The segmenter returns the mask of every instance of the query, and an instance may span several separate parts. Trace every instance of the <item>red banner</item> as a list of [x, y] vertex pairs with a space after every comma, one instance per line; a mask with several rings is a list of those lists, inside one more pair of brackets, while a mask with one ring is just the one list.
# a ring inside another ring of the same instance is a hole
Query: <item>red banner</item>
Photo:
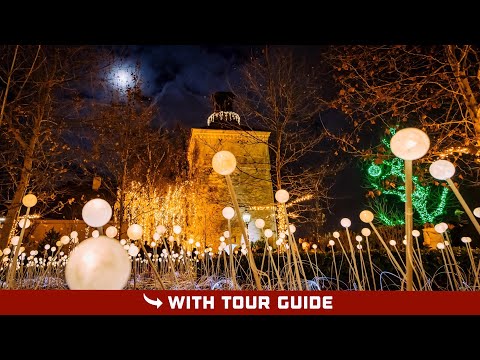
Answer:
[[480, 292], [441, 292], [367, 291], [358, 292], [352, 291], [156, 291], [152, 290], [104, 291], [40, 290], [2, 290], [0, 294], [0, 315], [318, 315], [322, 316], [335, 315], [480, 315]]

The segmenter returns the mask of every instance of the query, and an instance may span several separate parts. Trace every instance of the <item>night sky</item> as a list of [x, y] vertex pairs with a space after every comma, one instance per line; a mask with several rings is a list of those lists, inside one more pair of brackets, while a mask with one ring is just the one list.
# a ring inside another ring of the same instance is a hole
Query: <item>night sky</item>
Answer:
[[[189, 127], [200, 127], [206, 125], [207, 118], [212, 112], [210, 96], [215, 91], [228, 91], [231, 85], [239, 80], [238, 70], [241, 66], [250, 56], [262, 47], [256, 46], [231, 46], [167, 45], [165, 46], [131, 46], [123, 48], [123, 53], [127, 55], [126, 60], [121, 66], [126, 69], [133, 69], [136, 63], [140, 64], [140, 75], [144, 94], [154, 99], [159, 108], [159, 117], [158, 122], [170, 126], [180, 123]], [[359, 212], [364, 209], [364, 191], [361, 187], [361, 175], [358, 167], [352, 165], [339, 174], [331, 195], [336, 198], [331, 209], [332, 213], [327, 215], [326, 231], [333, 231], [340, 228], [339, 222], [342, 217], [349, 217], [352, 221], [352, 227], [357, 228], [363, 226], [358, 218]], [[330, 123], [340, 122], [344, 120], [337, 116], [325, 120]]]

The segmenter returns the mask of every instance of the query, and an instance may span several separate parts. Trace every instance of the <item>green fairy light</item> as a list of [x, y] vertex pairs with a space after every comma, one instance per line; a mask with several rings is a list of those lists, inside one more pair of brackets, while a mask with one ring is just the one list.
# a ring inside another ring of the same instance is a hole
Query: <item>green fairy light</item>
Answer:
[[368, 169], [368, 174], [373, 177], [377, 177], [377, 176], [381, 175], [382, 170], [381, 167], [373, 163], [372, 163], [370, 167]]
[[[372, 162], [367, 170], [370, 180], [370, 186], [374, 189], [380, 191], [382, 195], [390, 195], [398, 197], [401, 202], [406, 202], [405, 188], [404, 183], [405, 183], [404, 164], [403, 160], [396, 157], [390, 160], [385, 160], [379, 165]], [[435, 188], [431, 185], [425, 186], [421, 184], [417, 176], [412, 176], [412, 181], [414, 189], [412, 193], [412, 204], [422, 223], [434, 223], [439, 216], [445, 213], [449, 190], [447, 187], [443, 187], [438, 198], [436, 198], [436, 203], [430, 206], [429, 202], [436, 194], [431, 191]], [[393, 219], [383, 212], [381, 212], [376, 215], [382, 223], [388, 226], [392, 226], [404, 224], [404, 219]], [[380, 141], [388, 149], [390, 149], [389, 139], [384, 138]], [[390, 134], [393, 136], [396, 130], [390, 127]]]

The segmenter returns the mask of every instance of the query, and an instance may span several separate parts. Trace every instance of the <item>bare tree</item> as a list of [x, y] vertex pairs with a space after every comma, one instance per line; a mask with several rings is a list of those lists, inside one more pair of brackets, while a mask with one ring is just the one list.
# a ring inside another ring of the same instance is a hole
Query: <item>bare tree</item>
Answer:
[[[2, 202], [6, 209], [6, 220], [0, 233], [0, 249], [6, 245], [20, 209], [22, 199], [27, 191], [34, 191], [42, 204], [57, 200], [61, 193], [57, 186], [59, 183], [68, 181], [69, 146], [64, 140], [62, 130], [68, 125], [73, 98], [69, 98], [72, 84], [80, 77], [89, 71], [94, 62], [92, 56], [93, 52], [86, 48], [43, 46], [3, 46], [0, 51], [0, 77], [1, 81], [0, 96], [1, 101], [0, 122], [0, 141], [2, 149], [0, 169], [2, 182]], [[84, 62], [87, 57], [90, 62]]]
[[[328, 193], [333, 177], [342, 165], [331, 161], [330, 152], [324, 146], [326, 138], [320, 123], [320, 113], [326, 109], [322, 84], [322, 71], [314, 64], [310, 64], [301, 52], [313, 50], [301, 48], [296, 49], [277, 47], [265, 47], [260, 56], [255, 57], [241, 68], [242, 81], [234, 89], [240, 114], [247, 130], [251, 129], [268, 131], [271, 133], [268, 143], [272, 165], [273, 184], [275, 189], [287, 189], [291, 196], [292, 202], [289, 212], [300, 221], [306, 220], [301, 214], [315, 202], [315, 207], [318, 214], [328, 208]], [[297, 201], [302, 199], [306, 202]]]
[[480, 108], [478, 103], [480, 95], [480, 76], [479, 47], [467, 45], [424, 46], [385, 45], [381, 46], [354, 46], [332, 47], [330, 54], [330, 61], [334, 68], [338, 96], [331, 105], [345, 114], [350, 121], [340, 134], [329, 133], [337, 140], [344, 151], [363, 156], [375, 156], [375, 152], [364, 138], [381, 129], [398, 126], [402, 127], [413, 126], [421, 128], [431, 137], [431, 150], [424, 160], [429, 161], [440, 158], [448, 158], [459, 165], [460, 171], [478, 175], [480, 136]]
[[[153, 127], [152, 123], [157, 115], [157, 106], [152, 99], [143, 95], [141, 91], [141, 81], [138, 68], [132, 69], [131, 80], [127, 87], [113, 87], [110, 98], [101, 102], [93, 102], [91, 110], [88, 117], [85, 121], [83, 131], [86, 141], [83, 151], [85, 160], [83, 166], [91, 179], [101, 178], [101, 187], [107, 190], [111, 199], [117, 203], [116, 210], [118, 224], [120, 231], [118, 236], [123, 236], [126, 229], [124, 225], [136, 220], [131, 218], [125, 219], [129, 207], [139, 205], [129, 203], [126, 199], [127, 192], [132, 191], [138, 184], [149, 190], [144, 193], [162, 194], [175, 179], [182, 176], [182, 168], [185, 172], [185, 159], [184, 146], [182, 142], [181, 129], [168, 129], [161, 127]], [[136, 197], [129, 197], [130, 200], [135, 201]]]

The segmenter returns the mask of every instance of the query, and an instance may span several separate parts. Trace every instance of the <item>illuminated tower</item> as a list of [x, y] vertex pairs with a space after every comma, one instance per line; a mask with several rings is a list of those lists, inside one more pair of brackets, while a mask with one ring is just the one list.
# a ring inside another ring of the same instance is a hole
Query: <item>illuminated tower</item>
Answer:
[[[254, 223], [256, 219], [261, 218], [266, 222], [264, 229], [270, 228], [275, 231], [274, 218], [274, 200], [268, 144], [270, 132], [249, 130], [243, 127], [239, 115], [233, 111], [234, 94], [228, 92], [218, 92], [212, 95], [212, 100], [214, 112], [208, 118], [206, 128], [192, 128], [188, 151], [189, 174], [194, 187], [192, 198], [195, 203], [195, 213], [189, 221], [193, 237], [204, 246], [212, 246], [216, 252], [219, 243], [219, 239], [223, 232], [228, 229], [227, 222], [222, 215], [222, 209], [226, 206], [233, 207], [224, 176], [219, 175], [212, 170], [211, 160], [215, 153], [221, 150], [227, 150], [233, 153], [237, 160], [237, 168], [231, 176], [241, 210], [247, 210], [251, 215], [251, 219], [248, 225], [248, 231], [251, 242], [263, 238], [263, 231], [257, 229]], [[237, 215], [231, 220], [232, 239], [235, 243], [240, 244], [240, 224], [244, 224], [242, 217]]]

